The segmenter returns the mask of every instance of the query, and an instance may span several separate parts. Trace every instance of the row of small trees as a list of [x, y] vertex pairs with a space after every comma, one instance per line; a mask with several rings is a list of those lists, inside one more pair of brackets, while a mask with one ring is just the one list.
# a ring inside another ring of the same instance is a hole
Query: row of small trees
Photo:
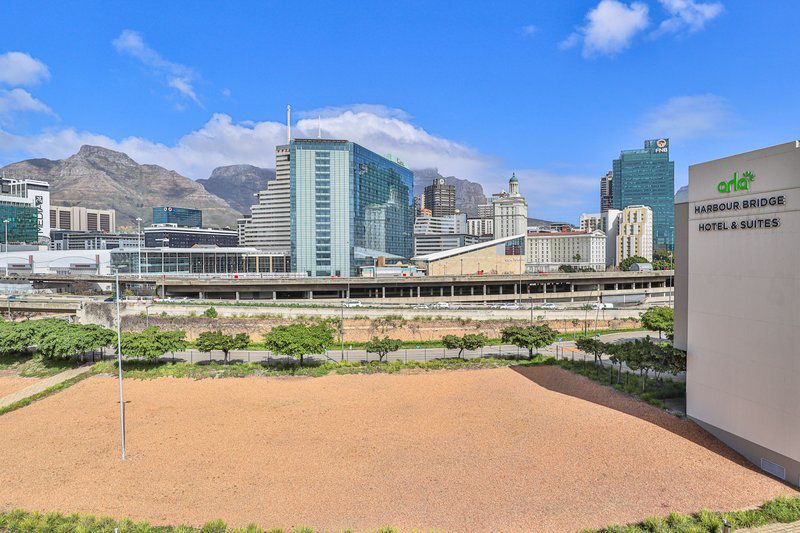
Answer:
[[604, 342], [594, 338], [581, 338], [576, 343], [578, 349], [593, 355], [595, 364], [603, 365], [602, 356], [606, 355], [611, 362], [618, 367], [617, 382], [620, 383], [623, 365], [643, 376], [642, 385], [643, 390], [651, 372], [655, 374], [657, 378], [663, 373], [677, 374], [686, 370], [686, 353], [667, 343], [655, 343], [647, 336], [645, 339], [637, 339], [633, 341], [616, 344]]

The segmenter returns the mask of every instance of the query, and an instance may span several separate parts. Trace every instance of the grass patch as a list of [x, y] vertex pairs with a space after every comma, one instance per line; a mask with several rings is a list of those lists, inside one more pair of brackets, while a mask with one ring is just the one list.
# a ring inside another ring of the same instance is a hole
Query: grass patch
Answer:
[[[135, 522], [129, 519], [118, 520], [113, 518], [79, 514], [64, 515], [59, 513], [47, 513], [31, 512], [18, 509], [0, 513], [0, 532], [14, 532], [18, 531], [39, 532], [60, 531], [69, 532], [86, 531], [112, 533], [118, 527], [119, 533], [315, 533], [312, 528], [301, 526], [288, 530], [278, 528], [264, 529], [254, 523], [242, 528], [231, 528], [222, 520], [209, 521], [200, 528], [186, 525], [174, 526], [153, 526], [145, 522]], [[779, 497], [764, 503], [759, 508], [724, 513], [714, 512], [705, 509], [690, 515], [672, 513], [665, 517], [651, 517], [637, 523], [622, 525], [614, 525], [594, 530], [583, 530], [582, 533], [713, 533], [721, 531], [723, 520], [728, 520], [733, 530], [777, 523], [788, 523], [800, 520], [800, 498]], [[399, 533], [398, 529], [388, 526], [376, 530], [372, 533]]]
[[40, 392], [20, 400], [4, 407], [0, 408], [0, 415], [2, 415], [15, 410], [26, 406], [36, 401], [57, 393], [77, 383], [90, 376], [90, 372], [79, 375], [47, 388]]
[[[123, 364], [123, 376], [127, 378], [140, 379], [150, 379], [162, 377], [173, 377], [198, 379], [209, 378], [263, 376], [296, 376], [319, 377], [331, 374], [359, 374], [392, 373], [417, 370], [424, 371], [495, 368], [517, 365], [552, 364], [553, 358], [538, 356], [531, 360], [489, 358], [461, 359], [456, 358], [436, 359], [428, 361], [356, 362], [335, 362], [331, 361], [308, 363], [301, 366], [297, 363], [276, 363], [272, 364], [239, 362], [228, 363], [214, 362], [207, 363], [167, 362], [151, 363], [126, 360]], [[91, 369], [94, 374], [113, 374], [117, 372], [116, 361], [104, 361], [95, 364]]]
[[46, 359], [30, 354], [13, 354], [0, 356], [0, 370], [13, 370], [21, 377], [48, 377], [70, 369], [76, 368], [83, 363], [75, 359]]
[[620, 376], [617, 368], [608, 363], [602, 366], [595, 364], [592, 358], [586, 360], [582, 359], [577, 360], [561, 359], [554, 363], [567, 370], [587, 377], [604, 385], [611, 386], [621, 392], [633, 395], [650, 404], [663, 409], [668, 409], [663, 400], [670, 399], [685, 399], [686, 391], [685, 383], [674, 381], [670, 379], [657, 379], [651, 376], [645, 381], [643, 377], [637, 374], [623, 372]]
[[[153, 526], [146, 522], [135, 522], [129, 519], [118, 520], [108, 517], [97, 517], [85, 514], [70, 514], [30, 512], [17, 509], [8, 512], [0, 513], [0, 532], [49, 532], [53, 531], [66, 532], [90, 532], [113, 533], [116, 529], [121, 533], [314, 533], [314, 529], [304, 526], [298, 526], [287, 530], [279, 528], [264, 529], [255, 524], [251, 524], [243, 528], [231, 528], [222, 520], [209, 521], [199, 528], [187, 525], [171, 526]], [[390, 527], [384, 527], [373, 533], [399, 533], [397, 529]]]
[[732, 526], [732, 530], [755, 527], [776, 523], [787, 523], [800, 521], [800, 498], [779, 497], [762, 504], [759, 508], [722, 513], [714, 512], [704, 509], [692, 515], [673, 513], [664, 518], [651, 517], [638, 523], [623, 525], [614, 525], [598, 530], [585, 530], [581, 533], [693, 533], [718, 532], [722, 530], [724, 519]]

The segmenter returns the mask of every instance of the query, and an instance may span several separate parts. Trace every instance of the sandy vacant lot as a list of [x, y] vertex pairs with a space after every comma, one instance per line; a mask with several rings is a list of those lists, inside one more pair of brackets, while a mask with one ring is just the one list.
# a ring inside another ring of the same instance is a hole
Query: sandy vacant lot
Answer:
[[336, 376], [312, 379], [277, 378], [126, 381], [129, 461], [120, 463], [115, 379], [93, 377], [57, 395], [0, 417], [0, 509], [15, 507], [126, 516], [158, 523], [199, 523], [221, 517], [234, 526], [254, 522], [271, 527], [304, 524], [329, 531], [350, 527], [366, 531], [389, 523], [401, 528], [439, 528], [449, 531], [566, 531], [705, 507], [725, 509], [748, 507], [780, 494], [795, 494], [790, 488], [756, 472], [690, 422], [679, 420], [556, 368], [525, 368], [525, 375], [511, 369], [427, 373], [407, 375]]
[[0, 398], [29, 386], [39, 381], [38, 378], [28, 378], [13, 376], [0, 376]]

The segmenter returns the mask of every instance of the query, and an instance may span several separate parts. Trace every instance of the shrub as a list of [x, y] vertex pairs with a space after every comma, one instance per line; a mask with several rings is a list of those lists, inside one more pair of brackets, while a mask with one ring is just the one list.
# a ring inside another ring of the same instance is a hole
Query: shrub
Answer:
[[220, 520], [213, 520], [215, 521], [210, 521], [203, 525], [201, 529], [201, 533], [227, 533], [227, 525], [224, 521]]
[[215, 319], [216, 318], [218, 318], [218, 312], [213, 306], [208, 308], [203, 312], [203, 317]]

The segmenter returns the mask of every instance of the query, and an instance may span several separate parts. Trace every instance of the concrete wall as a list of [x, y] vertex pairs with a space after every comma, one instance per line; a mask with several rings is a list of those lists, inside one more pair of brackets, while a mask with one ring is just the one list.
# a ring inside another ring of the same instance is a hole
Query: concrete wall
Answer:
[[[762, 457], [785, 468], [788, 481], [797, 486], [800, 460], [800, 313], [800, 148], [793, 142], [690, 167], [689, 194], [688, 264], [677, 264], [688, 271], [687, 328], [688, 367], [687, 378], [687, 414], [710, 427], [727, 443], [758, 462]], [[752, 172], [755, 178], [746, 181], [747, 188], [728, 192], [718, 190], [718, 183], [744, 177], [744, 172]], [[774, 200], [772, 205], [744, 208], [745, 203], [761, 199]], [[770, 450], [770, 457], [758, 456], [758, 449]], [[762, 227], [749, 228], [754, 222]], [[746, 449], [741, 442], [750, 443]]]
[[[380, 318], [346, 318], [344, 322], [345, 328], [345, 340], [351, 342], [365, 342], [376, 336], [387, 336], [406, 341], [418, 341], [439, 340], [446, 335], [463, 335], [469, 333], [482, 333], [491, 338], [499, 338], [503, 328], [513, 325], [526, 326], [530, 324], [526, 319], [503, 320], [409, 319], [397, 317]], [[219, 330], [226, 334], [247, 333], [253, 340], [262, 341], [262, 335], [278, 325], [296, 324], [300, 320], [276, 317], [228, 318], [211, 319], [198, 317], [150, 317], [147, 321], [142, 316], [127, 316], [122, 322], [124, 331], [142, 331], [146, 325], [157, 326], [165, 330], [186, 330], [188, 340], [195, 340], [202, 331]], [[591, 319], [587, 328], [612, 329], [627, 329], [640, 327], [640, 323], [634, 319], [607, 319], [595, 321]], [[551, 327], [563, 333], [583, 330], [584, 321], [576, 320], [552, 320], [546, 321]], [[538, 319], [535, 323], [544, 323]]]

